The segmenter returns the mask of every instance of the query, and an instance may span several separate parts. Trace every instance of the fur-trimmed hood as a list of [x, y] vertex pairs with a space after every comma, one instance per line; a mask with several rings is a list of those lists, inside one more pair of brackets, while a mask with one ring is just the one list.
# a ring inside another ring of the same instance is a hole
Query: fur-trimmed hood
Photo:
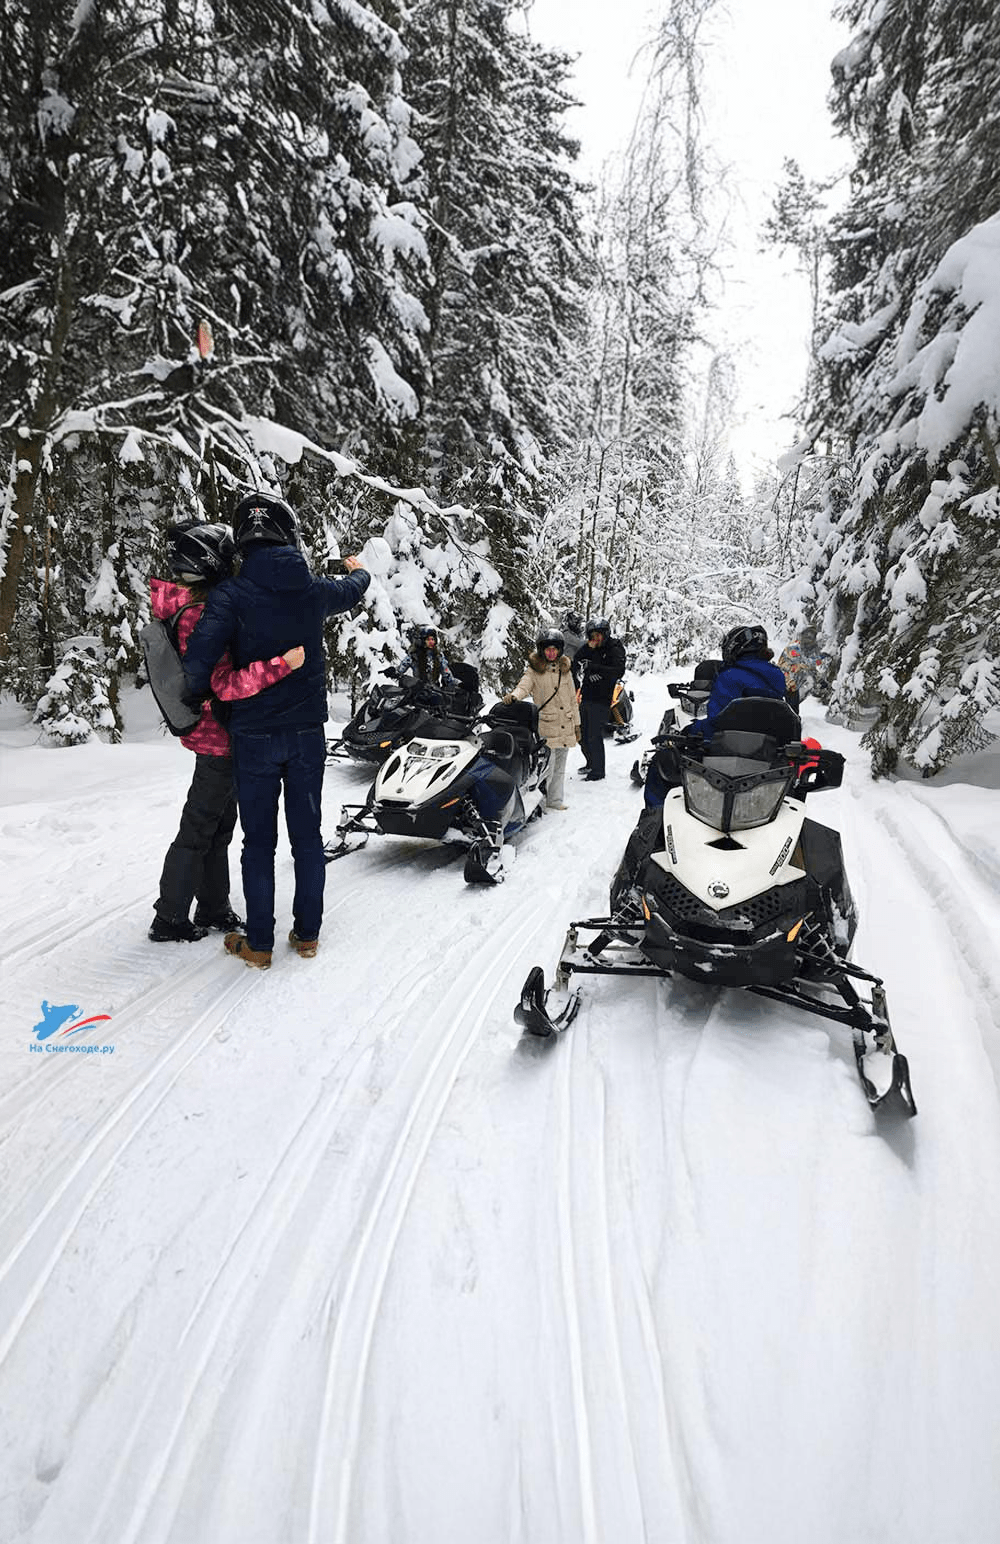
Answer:
[[[544, 674], [552, 665], [536, 652], [530, 655], [528, 661], [529, 666], [536, 674]], [[571, 663], [566, 654], [561, 654], [556, 661], [552, 663], [558, 666], [561, 675], [565, 675], [571, 668]]]

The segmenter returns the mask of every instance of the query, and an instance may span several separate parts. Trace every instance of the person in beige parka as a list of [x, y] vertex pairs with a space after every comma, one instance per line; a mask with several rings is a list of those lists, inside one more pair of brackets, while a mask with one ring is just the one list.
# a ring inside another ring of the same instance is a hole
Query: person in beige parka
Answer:
[[564, 810], [564, 778], [569, 749], [580, 742], [580, 715], [570, 661], [564, 651], [564, 635], [556, 629], [540, 632], [536, 642], [536, 652], [529, 657], [525, 671], [517, 685], [503, 700], [507, 703], [531, 697], [539, 709], [539, 732], [549, 745], [551, 754], [547, 785], [547, 805], [549, 809]]

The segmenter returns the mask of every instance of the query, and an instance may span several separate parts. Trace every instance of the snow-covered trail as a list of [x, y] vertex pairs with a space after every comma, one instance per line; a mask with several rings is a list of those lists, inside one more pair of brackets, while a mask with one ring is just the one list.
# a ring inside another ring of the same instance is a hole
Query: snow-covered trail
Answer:
[[[3, 979], [7, 1026], [0, 1050], [0, 1541], [11, 1544], [612, 1544], [984, 1544], [1000, 1535], [1000, 848], [996, 791], [869, 782], [853, 734], [813, 723], [821, 738], [853, 757], [845, 788], [816, 798], [812, 813], [840, 827], [861, 918], [856, 958], [882, 975], [921, 1113], [904, 1127], [878, 1129], [859, 1090], [847, 1033], [761, 1000], [678, 982], [590, 980], [574, 1028], [557, 1043], [520, 1041], [511, 1014], [523, 976], [536, 961], [550, 973], [569, 919], [597, 912], [641, 799], [626, 776], [638, 745], [611, 749], [604, 785], [568, 784], [571, 808], [527, 833], [505, 886], [470, 891], [450, 853], [388, 838], [330, 867], [322, 951], [312, 963], [280, 952], [266, 977], [223, 957], [218, 943], [154, 947], [144, 942], [151, 900], [191, 767], [182, 749], [161, 739], [61, 752], [5, 750]], [[29, 1051], [42, 1000], [112, 1017], [82, 1037], [113, 1054]], [[326, 821], [365, 785], [356, 768], [329, 770]], [[638, 722], [651, 731], [661, 711], [662, 682], [639, 689]], [[289, 861], [281, 846], [278, 895], [288, 904]]]

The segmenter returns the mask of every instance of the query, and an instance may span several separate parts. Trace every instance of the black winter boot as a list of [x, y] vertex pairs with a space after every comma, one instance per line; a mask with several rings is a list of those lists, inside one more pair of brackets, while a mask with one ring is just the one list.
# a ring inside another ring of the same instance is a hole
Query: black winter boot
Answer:
[[192, 942], [202, 940], [207, 934], [207, 928], [194, 924], [187, 919], [169, 919], [156, 914], [148, 933], [149, 940], [155, 942]]
[[230, 907], [214, 915], [203, 913], [200, 906], [195, 909], [193, 921], [195, 926], [207, 930], [227, 932], [242, 930], [245, 926], [244, 920]]

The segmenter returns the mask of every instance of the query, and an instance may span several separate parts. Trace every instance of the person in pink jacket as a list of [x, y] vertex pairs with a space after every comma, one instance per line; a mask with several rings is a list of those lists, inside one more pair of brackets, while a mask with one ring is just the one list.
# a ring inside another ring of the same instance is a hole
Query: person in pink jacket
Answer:
[[[196, 757], [194, 773], [177, 832], [164, 861], [149, 939], [154, 942], [190, 942], [204, 938], [209, 930], [226, 932], [244, 925], [231, 905], [228, 853], [237, 814], [229, 733], [214, 713], [211, 698], [203, 706], [197, 725], [180, 740]], [[183, 656], [210, 587], [231, 574], [236, 549], [227, 526], [191, 522], [173, 527], [168, 533], [168, 561], [176, 581], [150, 580], [153, 616], [164, 621], [181, 614], [177, 623], [177, 642]], [[224, 702], [251, 697], [301, 667], [305, 652], [300, 646], [270, 660], [256, 661], [237, 671], [227, 653], [214, 668], [211, 680], [213, 697]], [[192, 900], [196, 903], [193, 921], [189, 916]]]

